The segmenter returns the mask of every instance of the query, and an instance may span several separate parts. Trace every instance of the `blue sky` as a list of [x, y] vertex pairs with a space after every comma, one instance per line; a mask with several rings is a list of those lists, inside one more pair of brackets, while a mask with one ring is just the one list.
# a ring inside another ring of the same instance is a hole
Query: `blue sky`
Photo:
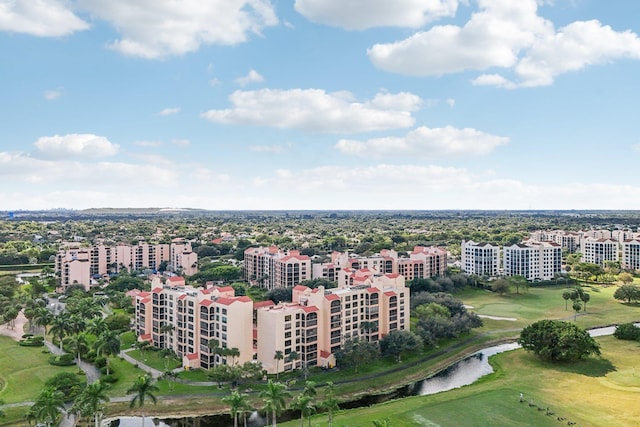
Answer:
[[0, 0], [0, 180], [0, 208], [4, 210], [107, 207], [170, 207], [224, 209], [640, 209], [640, 136], [636, 105], [640, 96], [640, 2], [633, 0], [263, 0]]

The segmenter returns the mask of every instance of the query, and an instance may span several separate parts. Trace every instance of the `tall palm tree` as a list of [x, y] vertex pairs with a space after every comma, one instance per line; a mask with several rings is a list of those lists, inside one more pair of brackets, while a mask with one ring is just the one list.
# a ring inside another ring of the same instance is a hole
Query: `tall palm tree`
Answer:
[[97, 337], [104, 331], [108, 330], [107, 323], [103, 317], [93, 317], [87, 324], [86, 331], [91, 334]]
[[50, 311], [45, 307], [39, 307], [36, 312], [33, 319], [34, 325], [38, 326], [43, 328], [43, 338], [46, 336], [47, 328], [53, 321], [53, 317]]
[[79, 394], [74, 403], [74, 408], [80, 412], [83, 416], [93, 416], [95, 427], [99, 427], [101, 413], [104, 407], [103, 403], [110, 401], [107, 391], [110, 388], [109, 384], [103, 383], [99, 380], [87, 385], [83, 391]]
[[284, 359], [284, 355], [282, 351], [281, 350], [277, 350], [275, 353], [274, 358], [276, 361], [276, 379], [278, 379], [279, 369], [279, 362]]
[[104, 355], [106, 359], [107, 375], [109, 375], [110, 365], [109, 356], [116, 355], [120, 352], [121, 344], [120, 338], [115, 331], [110, 330], [106, 330], [100, 335], [94, 344], [95, 345], [96, 353], [99, 355]]
[[[137, 406], [141, 408], [144, 406], [146, 397], [156, 405], [157, 399], [154, 393], [159, 391], [159, 387], [155, 383], [154, 379], [149, 374], [139, 376], [132, 386], [125, 392], [128, 394], [135, 394], [130, 402], [130, 408]], [[144, 415], [142, 415], [142, 426], [144, 427]]]
[[316, 410], [312, 397], [301, 394], [292, 402], [292, 407], [297, 410], [299, 410], [301, 415], [300, 419], [301, 423], [300, 426], [303, 427], [304, 425], [304, 417], [308, 417], [309, 427], [311, 427], [311, 417]]
[[295, 351], [291, 351], [287, 357], [287, 360], [292, 362], [292, 370], [296, 369], [295, 362], [300, 359], [300, 358], [299, 354]]
[[69, 349], [75, 354], [78, 361], [82, 360], [81, 359], [81, 353], [85, 353], [88, 349], [88, 343], [85, 334], [78, 334], [67, 338], [66, 343]]
[[218, 340], [214, 339], [210, 339], [207, 344], [208, 348], [211, 349], [211, 353], [213, 354], [213, 368], [217, 367], [216, 366], [216, 356], [220, 354], [221, 348]]
[[[229, 411], [234, 421], [234, 427], [238, 427], [238, 416], [240, 412], [244, 413], [249, 410], [251, 407], [247, 398], [249, 395], [240, 393], [234, 389], [230, 395], [226, 396], [221, 399], [223, 403], [229, 405]], [[245, 425], [246, 423], [246, 417], [245, 419]]]
[[290, 397], [290, 393], [286, 391], [286, 385], [281, 383], [268, 380], [267, 388], [260, 392], [259, 397], [262, 398], [265, 405], [265, 409], [267, 412], [271, 412], [272, 418], [272, 423], [273, 427], [277, 426], [276, 415], [282, 410], [286, 408], [286, 399]]
[[324, 399], [321, 403], [321, 406], [327, 411], [328, 415], [328, 426], [332, 427], [333, 417], [333, 413], [339, 409], [338, 402], [335, 392], [335, 388], [333, 382], [328, 382], [325, 391]]
[[68, 335], [69, 329], [68, 324], [68, 320], [67, 316], [59, 315], [53, 318], [51, 322], [51, 327], [49, 331], [54, 338], [58, 338], [61, 352], [63, 350], [62, 345], [63, 347], [63, 338]]
[[238, 348], [234, 347], [226, 350], [225, 355], [232, 358], [232, 364], [230, 365], [234, 366], [235, 364], [235, 358], [240, 356], [240, 352]]
[[164, 345], [165, 348], [169, 348], [168, 343], [167, 335], [175, 330], [175, 326], [172, 324], [168, 323], [164, 323], [160, 328], [160, 332], [165, 336]]
[[63, 393], [51, 388], [45, 388], [38, 397], [31, 408], [35, 415], [36, 420], [44, 423], [49, 427], [55, 422], [62, 410], [64, 410], [64, 397]]

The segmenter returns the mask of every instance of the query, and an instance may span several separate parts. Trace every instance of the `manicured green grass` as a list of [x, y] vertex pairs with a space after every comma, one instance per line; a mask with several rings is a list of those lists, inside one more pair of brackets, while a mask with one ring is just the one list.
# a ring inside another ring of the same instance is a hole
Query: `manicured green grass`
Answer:
[[159, 351], [148, 349], [142, 352], [139, 350], [134, 350], [127, 352], [128, 355], [144, 364], [160, 371], [163, 371], [167, 368], [171, 370], [181, 366], [182, 364], [181, 360], [174, 358], [169, 358], [167, 359], [161, 355]]
[[121, 349], [125, 350], [131, 348], [136, 341], [136, 337], [134, 332], [133, 331], [129, 331], [120, 335], [121, 343]]
[[27, 401], [35, 399], [41, 391], [46, 380], [55, 374], [61, 372], [77, 372], [77, 366], [61, 367], [53, 366], [48, 363], [49, 353], [45, 347], [21, 347], [12, 338], [0, 336], [0, 377], [4, 387], [0, 392], [0, 399], [8, 403]]
[[[347, 426], [371, 426], [373, 420], [381, 420], [389, 416], [393, 426], [507, 426], [522, 425], [541, 426], [566, 425], [567, 421], [573, 421], [578, 425], [601, 426], [636, 426], [640, 411], [637, 398], [640, 387], [640, 372], [634, 376], [634, 365], [638, 363], [637, 355], [640, 350], [640, 343], [619, 341], [612, 337], [597, 338], [602, 346], [602, 358], [592, 358], [572, 364], [554, 364], [543, 362], [522, 349], [501, 354], [491, 359], [495, 372], [472, 385], [447, 392], [433, 395], [412, 397], [370, 407], [341, 412], [334, 419], [334, 425]], [[312, 420], [313, 425], [327, 426], [326, 415], [318, 415]], [[522, 391], [526, 402], [519, 403], [519, 395]], [[558, 422], [557, 417], [567, 418], [562, 423]], [[554, 415], [546, 415], [547, 406]], [[295, 421], [281, 425], [298, 425]]]
[[[516, 318], [516, 321], [483, 319], [484, 325], [479, 331], [484, 332], [505, 329], [521, 328], [535, 321], [542, 319], [560, 319], [573, 320], [574, 312], [569, 301], [565, 311], [565, 301], [562, 297], [562, 293], [567, 288], [563, 286], [538, 288], [533, 286], [518, 295], [514, 292], [501, 296], [489, 291], [471, 288], [455, 295], [466, 304], [475, 307], [471, 310], [482, 315]], [[634, 307], [623, 304], [612, 298], [617, 286], [609, 286], [605, 287], [592, 285], [583, 287], [589, 293], [591, 298], [587, 305], [587, 311], [579, 313], [576, 322], [579, 326], [586, 328], [640, 320], [640, 307]]]
[[126, 396], [126, 390], [130, 388], [138, 377], [145, 374], [145, 371], [137, 367], [118, 357], [110, 357], [110, 367], [116, 372], [119, 379], [116, 383], [112, 384], [108, 394], [113, 397], [118, 396]]

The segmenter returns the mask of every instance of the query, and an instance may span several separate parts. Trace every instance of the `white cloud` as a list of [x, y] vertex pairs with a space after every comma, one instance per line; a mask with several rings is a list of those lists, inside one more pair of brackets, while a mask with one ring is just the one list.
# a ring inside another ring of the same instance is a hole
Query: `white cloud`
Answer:
[[264, 27], [276, 25], [279, 21], [269, 0], [180, 0], [137, 0], [133, 2], [129, 0], [78, 0], [80, 7], [96, 18], [110, 22], [121, 33], [121, 38], [108, 46], [126, 55], [154, 59], [183, 54], [198, 50], [201, 45], [235, 45], [246, 41], [250, 33], [260, 34]]
[[61, 136], [58, 135], [39, 138], [34, 144], [37, 150], [34, 154], [37, 157], [48, 159], [87, 158], [97, 158], [113, 156], [117, 154], [119, 150], [119, 146], [110, 142], [107, 138], [91, 134], [68, 134]]
[[447, 16], [454, 16], [458, 5], [458, 0], [345, 0], [295, 0], [295, 10], [311, 21], [352, 30], [363, 30], [369, 28], [386, 26], [418, 28], [435, 19]]
[[43, 97], [47, 100], [55, 100], [62, 96], [62, 91], [58, 90], [47, 90], [43, 93]]
[[251, 151], [265, 153], [272, 153], [279, 154], [288, 151], [288, 148], [280, 145], [272, 144], [274, 145], [252, 145], [247, 148]]
[[158, 115], [165, 116], [174, 115], [180, 112], [180, 108], [174, 107], [176, 108], [166, 108], [162, 110], [158, 113]]
[[0, 0], [0, 31], [20, 33], [43, 37], [58, 37], [68, 35], [78, 31], [88, 30], [89, 25], [77, 16], [66, 6], [67, 2], [55, 0]]
[[449, 98], [445, 101], [449, 107], [452, 108], [455, 106], [455, 99]]
[[640, 38], [631, 31], [617, 32], [597, 21], [576, 21], [556, 31], [552, 22], [537, 15], [537, 0], [477, 0], [480, 10], [472, 14], [470, 20], [462, 27], [451, 25], [434, 26], [427, 31], [419, 32], [406, 39], [392, 43], [377, 44], [368, 49], [368, 55], [373, 64], [384, 70], [408, 75], [433, 76], [470, 70], [486, 70], [492, 68], [502, 68], [514, 73], [517, 79], [512, 81], [498, 73], [483, 74], [473, 80], [475, 85], [488, 85], [507, 88], [543, 86], [552, 84], [556, 75], [579, 70], [589, 65], [602, 64], [621, 58], [640, 58]]
[[187, 139], [174, 139], [170, 142], [173, 144], [180, 147], [186, 147], [190, 145], [190, 141]]
[[411, 127], [415, 121], [411, 113], [419, 108], [421, 101], [419, 97], [408, 93], [390, 94], [379, 94], [371, 101], [356, 102], [352, 94], [346, 91], [329, 93], [319, 89], [299, 89], [285, 90], [263, 89], [256, 91], [236, 91], [230, 95], [230, 100], [233, 105], [233, 109], [211, 110], [203, 113], [202, 117], [216, 123], [268, 126], [279, 128], [292, 128], [315, 132], [332, 133], [352, 133]]
[[135, 145], [143, 147], [157, 147], [162, 145], [163, 144], [162, 141], [153, 141], [141, 140], [143, 141], [138, 141], [134, 142]]
[[264, 80], [263, 76], [259, 74], [259, 73], [252, 69], [247, 75], [236, 79], [235, 82], [241, 86], [245, 86], [249, 84], [256, 83], [260, 83], [264, 82]]
[[366, 141], [346, 140], [340, 140], [335, 146], [341, 153], [363, 157], [386, 158], [394, 156], [403, 157], [420, 157], [431, 158], [444, 156], [483, 155], [488, 154], [501, 145], [508, 143], [509, 138], [492, 135], [471, 128], [459, 129], [448, 126], [443, 128], [434, 128], [420, 127], [410, 132], [405, 137], [391, 137], [370, 139]]

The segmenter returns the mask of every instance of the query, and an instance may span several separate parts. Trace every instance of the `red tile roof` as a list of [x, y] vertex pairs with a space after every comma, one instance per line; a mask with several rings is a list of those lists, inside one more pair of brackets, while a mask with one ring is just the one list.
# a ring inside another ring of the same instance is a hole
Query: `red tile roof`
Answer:
[[383, 293], [385, 294], [383, 295], [390, 296], [394, 296], [397, 294], [393, 291], [387, 291]]
[[315, 306], [302, 306], [303, 312], [304, 310], [307, 314], [308, 313], [319, 311], [319, 309]]
[[202, 300], [200, 303], [200, 304], [208, 307], [209, 306], [213, 304], [213, 301], [209, 300]]
[[324, 350], [321, 350], [320, 352], [320, 356], [323, 358], [327, 358], [332, 354]]
[[298, 285], [294, 286], [293, 290], [298, 291], [304, 291], [309, 288], [306, 286], [301, 285]]
[[256, 302], [253, 303], [253, 308], [256, 309], [266, 307], [274, 306], [275, 304], [273, 301], [269, 300], [266, 301]]
[[332, 301], [334, 300], [338, 300], [340, 299], [338, 295], [334, 294], [328, 294], [330, 295], [325, 295], [325, 299]]
[[198, 354], [194, 353], [190, 353], [192, 354], [187, 354], [186, 357], [188, 360], [197, 360], [198, 358]]

